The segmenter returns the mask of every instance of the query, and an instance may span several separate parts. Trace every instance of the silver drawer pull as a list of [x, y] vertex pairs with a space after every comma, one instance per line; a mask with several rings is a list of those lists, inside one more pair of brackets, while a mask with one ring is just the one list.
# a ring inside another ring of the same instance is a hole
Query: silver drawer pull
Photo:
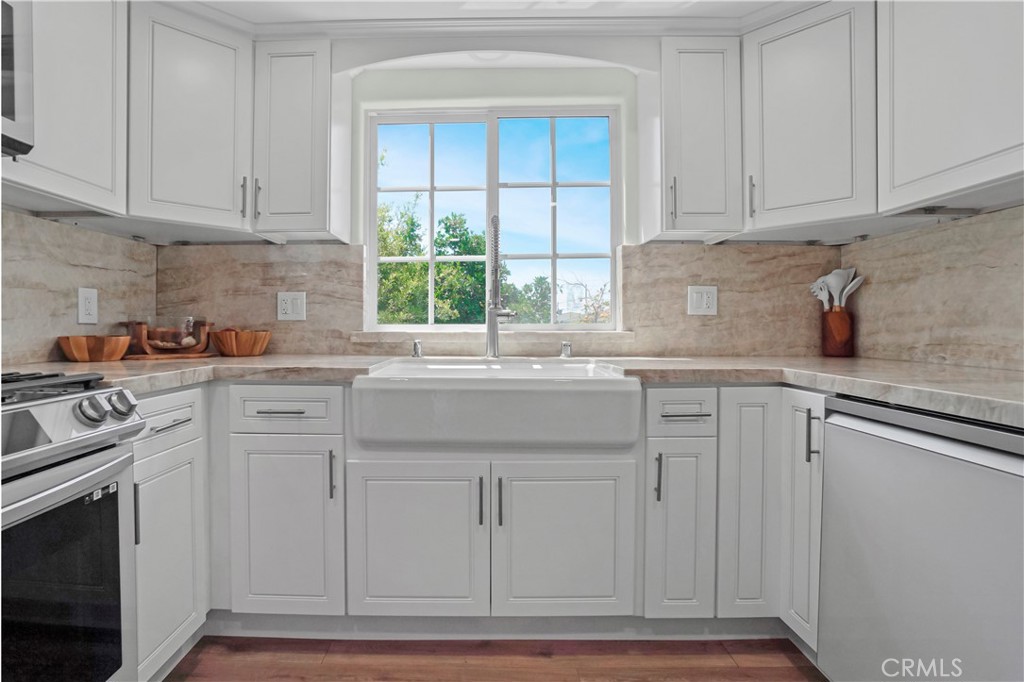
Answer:
[[713, 417], [713, 413], [663, 413], [659, 416], [663, 419], [684, 419], [707, 418]]
[[189, 423], [193, 421], [193, 417], [189, 417], [181, 418], [159, 427], [151, 428], [151, 434], [158, 434]]
[[255, 411], [257, 415], [302, 415], [306, 414], [306, 409], [259, 409]]

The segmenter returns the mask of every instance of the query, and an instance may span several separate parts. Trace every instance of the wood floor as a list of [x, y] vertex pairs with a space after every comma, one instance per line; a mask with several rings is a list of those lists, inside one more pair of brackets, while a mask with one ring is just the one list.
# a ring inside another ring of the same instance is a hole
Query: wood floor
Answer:
[[288, 680], [296, 682], [734, 682], [761, 681], [765, 682], [826, 681], [789, 640], [663, 641], [355, 641], [216, 637], [203, 637], [167, 677], [168, 682], [189, 680], [222, 682], [268, 680]]

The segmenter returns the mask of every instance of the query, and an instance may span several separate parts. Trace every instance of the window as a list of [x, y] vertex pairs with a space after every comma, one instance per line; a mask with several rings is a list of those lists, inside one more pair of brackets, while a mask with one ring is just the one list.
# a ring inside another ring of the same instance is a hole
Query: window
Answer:
[[504, 305], [518, 314], [510, 322], [520, 326], [594, 329], [613, 327], [613, 254], [620, 230], [616, 209], [618, 176], [614, 110], [564, 109], [553, 112], [517, 111], [422, 114], [373, 114], [368, 127], [374, 157], [369, 168], [372, 214], [368, 240], [370, 259], [368, 304], [376, 309], [376, 327], [427, 325], [450, 327], [484, 324], [488, 286], [486, 228], [490, 215], [500, 216], [501, 293]]

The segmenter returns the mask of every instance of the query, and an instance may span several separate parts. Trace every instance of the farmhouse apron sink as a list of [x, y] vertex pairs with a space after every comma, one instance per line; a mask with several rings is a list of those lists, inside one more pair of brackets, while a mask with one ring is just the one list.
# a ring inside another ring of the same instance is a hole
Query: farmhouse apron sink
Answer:
[[369, 375], [357, 377], [353, 382], [354, 434], [361, 444], [369, 446], [472, 446], [490, 449], [516, 447], [622, 448], [630, 446], [639, 439], [641, 388], [637, 377], [625, 377], [620, 367], [590, 359], [514, 358], [487, 359], [426, 358], [393, 360], [372, 367]]

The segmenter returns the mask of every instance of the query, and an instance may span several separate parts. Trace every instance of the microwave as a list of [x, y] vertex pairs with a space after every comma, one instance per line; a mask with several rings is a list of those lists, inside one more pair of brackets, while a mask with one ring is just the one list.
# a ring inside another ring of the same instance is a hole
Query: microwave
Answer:
[[32, 3], [28, 0], [0, 0], [0, 11], [2, 18], [2, 96], [0, 103], [2, 110], [2, 155], [15, 157], [29, 153], [34, 145], [34, 121], [32, 22]]

